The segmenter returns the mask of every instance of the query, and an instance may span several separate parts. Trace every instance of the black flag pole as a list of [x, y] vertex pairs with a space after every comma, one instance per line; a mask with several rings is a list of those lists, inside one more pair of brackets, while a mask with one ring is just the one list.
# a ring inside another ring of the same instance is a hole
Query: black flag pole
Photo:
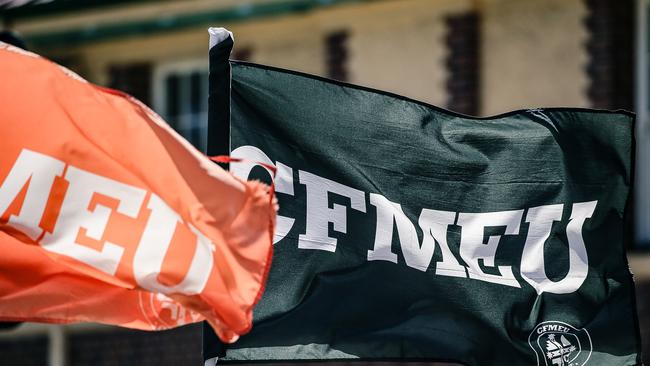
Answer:
[[[210, 37], [209, 46], [209, 78], [207, 152], [207, 156], [228, 155], [230, 151], [230, 104], [231, 70], [229, 59], [234, 43], [234, 38], [231, 32], [224, 28], [208, 28]], [[216, 364], [217, 358], [225, 355], [225, 346], [219, 339], [208, 323], [203, 322], [203, 357], [206, 366]], [[224, 169], [228, 169], [228, 163], [220, 163]]]
[[234, 45], [234, 39], [232, 33], [224, 28], [209, 28], [210, 40], [209, 61], [209, 85], [208, 108], [208, 120], [207, 153], [210, 156], [221, 155], [228, 155], [230, 150], [230, 93], [231, 69], [229, 61], [229, 57]]

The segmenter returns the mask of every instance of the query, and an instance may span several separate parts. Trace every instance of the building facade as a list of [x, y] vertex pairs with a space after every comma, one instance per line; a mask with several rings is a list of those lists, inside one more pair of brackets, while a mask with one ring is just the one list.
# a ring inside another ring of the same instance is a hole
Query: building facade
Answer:
[[[18, 32], [32, 50], [74, 70], [92, 82], [124, 90], [150, 105], [199, 149], [206, 148], [208, 26], [225, 26], [235, 34], [235, 47], [232, 58], [306, 72], [392, 92], [466, 114], [485, 116], [520, 109], [563, 106], [631, 110], [637, 112], [637, 171], [634, 230], [636, 238], [630, 260], [636, 273], [642, 331], [650, 326], [650, 259], [638, 250], [650, 245], [650, 99], [648, 43], [650, 0], [401, 0], [397, 1], [307, 0], [247, 0], [85, 1], [73, 0], [6, 9], [2, 14], [6, 27]], [[22, 357], [10, 335], [41, 344], [46, 358], [75, 365], [128, 364], [128, 353], [103, 353], [114, 355], [87, 363], [74, 344], [97, 337], [107, 344], [128, 338], [137, 344], [138, 333], [95, 327], [52, 328], [33, 326], [27, 330], [0, 334], [0, 352], [12, 349], [18, 361]], [[196, 327], [176, 331], [176, 345], [186, 341], [190, 350], [201, 339]], [[142, 356], [156, 359], [156, 365], [194, 363], [198, 360], [166, 361], [153, 353]]]

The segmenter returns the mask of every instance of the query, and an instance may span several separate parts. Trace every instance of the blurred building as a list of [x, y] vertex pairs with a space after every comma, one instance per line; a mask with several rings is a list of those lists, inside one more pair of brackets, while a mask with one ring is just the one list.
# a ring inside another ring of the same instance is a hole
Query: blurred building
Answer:
[[[68, 67], [93, 82], [124, 90], [153, 107], [176, 129], [199, 148], [206, 148], [208, 26], [225, 26], [236, 34], [233, 58], [307, 72], [393, 92], [470, 115], [492, 115], [516, 109], [561, 106], [632, 110], [637, 112], [637, 162], [635, 242], [628, 245], [635, 250], [650, 244], [650, 97], [648, 73], [648, 15], [650, 0], [427, 0], [374, 1], [350, 0], [167, 0], [163, 1], [95, 0], [60, 0], [2, 10], [5, 26], [21, 34], [30, 49]], [[0, 333], [0, 355], [10, 355], [10, 365], [30, 364], [31, 358], [67, 360], [73, 365], [175, 365], [200, 363], [200, 337], [195, 326], [144, 339], [141, 333], [93, 327], [50, 328], [37, 326], [11, 333]], [[646, 345], [650, 345], [650, 259], [637, 250], [630, 255], [637, 277], [639, 308]], [[186, 359], [170, 359], [164, 352], [180, 345]], [[35, 342], [28, 353], [15, 342]]]

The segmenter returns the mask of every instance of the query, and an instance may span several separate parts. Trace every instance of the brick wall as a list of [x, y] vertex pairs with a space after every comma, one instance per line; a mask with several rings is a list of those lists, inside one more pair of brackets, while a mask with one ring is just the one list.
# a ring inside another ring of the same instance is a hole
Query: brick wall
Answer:
[[478, 115], [480, 111], [480, 89], [479, 85], [480, 79], [480, 45], [479, 16], [474, 11], [446, 17], [447, 33], [445, 40], [448, 51], [446, 66], [448, 71], [446, 84], [447, 92], [447, 108], [457, 112], [469, 115]]
[[325, 38], [326, 75], [330, 78], [342, 81], [348, 81], [348, 67], [347, 63], [348, 59], [348, 50], [347, 43], [350, 34], [344, 30], [329, 33]]
[[593, 107], [608, 109], [622, 109], [633, 110], [634, 94], [634, 0], [585, 0], [588, 10], [588, 15], [584, 22], [590, 34], [587, 46], [589, 57], [587, 71], [590, 81], [588, 95]]

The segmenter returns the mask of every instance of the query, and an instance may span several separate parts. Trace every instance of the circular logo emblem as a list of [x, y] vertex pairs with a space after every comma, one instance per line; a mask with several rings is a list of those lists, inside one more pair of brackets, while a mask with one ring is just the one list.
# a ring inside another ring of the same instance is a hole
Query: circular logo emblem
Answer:
[[201, 319], [201, 315], [193, 311], [187, 309], [172, 299], [160, 293], [146, 293], [140, 290], [139, 295], [139, 300], [140, 310], [146, 320], [151, 326], [152, 329], [157, 330], [167, 329], [195, 322]]
[[578, 329], [568, 324], [557, 321], [548, 321], [540, 323], [536, 326], [529, 336], [528, 341], [531, 347], [536, 354], [538, 366], [582, 366], [587, 364], [592, 352], [592, 345], [590, 336], [586, 329]]

